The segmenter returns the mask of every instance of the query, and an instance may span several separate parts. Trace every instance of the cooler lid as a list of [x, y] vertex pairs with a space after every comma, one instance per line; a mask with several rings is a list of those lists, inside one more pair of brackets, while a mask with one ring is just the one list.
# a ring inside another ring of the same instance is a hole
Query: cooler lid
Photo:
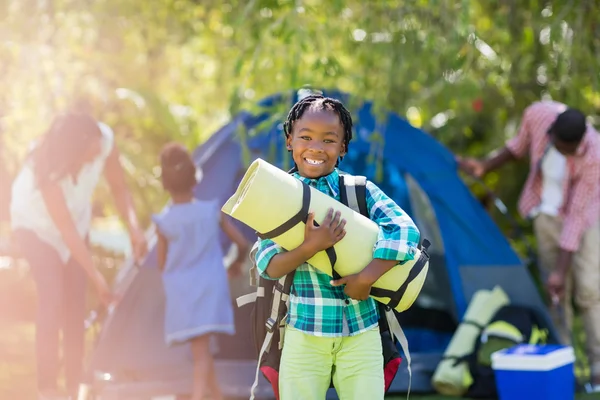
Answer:
[[552, 345], [518, 345], [507, 349], [498, 351], [492, 354], [492, 368], [498, 370], [513, 370], [544, 371], [551, 370], [574, 362], [575, 358], [574, 352], [572, 346]]

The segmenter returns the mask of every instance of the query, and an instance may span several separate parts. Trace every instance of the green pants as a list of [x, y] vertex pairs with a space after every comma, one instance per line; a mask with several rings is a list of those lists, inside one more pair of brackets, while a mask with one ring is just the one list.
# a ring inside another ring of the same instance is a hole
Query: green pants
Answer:
[[312, 336], [287, 325], [285, 333], [284, 342], [280, 367], [279, 384], [281, 400], [320, 400], [325, 398], [332, 379], [340, 400], [384, 400], [384, 384], [383, 361], [381, 339], [378, 327], [356, 336], [333, 338]]

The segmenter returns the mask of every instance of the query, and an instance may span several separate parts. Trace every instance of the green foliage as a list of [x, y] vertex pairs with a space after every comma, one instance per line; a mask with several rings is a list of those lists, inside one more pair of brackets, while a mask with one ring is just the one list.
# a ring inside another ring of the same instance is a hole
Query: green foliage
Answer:
[[[158, 152], [165, 143], [174, 139], [194, 148], [242, 108], [252, 110], [258, 98], [308, 85], [318, 88], [335, 87], [374, 101], [378, 110], [394, 110], [432, 134], [456, 153], [480, 156], [499, 146], [516, 131], [522, 111], [531, 102], [547, 96], [564, 101], [592, 115], [600, 109], [599, 75], [600, 9], [591, 2], [526, 1], [506, 0], [497, 2], [400, 0], [362, 2], [354, 0], [317, 1], [267, 0], [228, 1], [160, 0], [151, 2], [106, 0], [94, 2], [79, 0], [58, 0], [45, 2], [9, 0], [0, 5], [0, 68], [4, 85], [0, 95], [3, 130], [1, 151], [11, 174], [18, 168], [30, 140], [41, 134], [53, 116], [79, 94], [91, 96], [97, 116], [114, 127], [140, 214], [145, 221], [165, 200], [157, 178]], [[526, 173], [525, 163], [488, 176], [485, 182], [497, 191], [514, 213], [517, 195]], [[98, 202], [110, 213], [113, 209], [105, 187], [98, 191]], [[379, 163], [381, 144], [375, 134], [371, 158]], [[240, 132], [240, 141], [255, 132]], [[283, 118], [288, 109], [281, 109], [277, 117]]]

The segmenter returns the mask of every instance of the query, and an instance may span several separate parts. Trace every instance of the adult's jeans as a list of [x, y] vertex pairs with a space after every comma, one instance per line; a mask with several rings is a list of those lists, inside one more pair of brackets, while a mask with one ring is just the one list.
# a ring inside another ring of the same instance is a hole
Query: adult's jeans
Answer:
[[[83, 368], [84, 344], [84, 329], [86, 284], [87, 280], [85, 272], [75, 261], [71, 260], [65, 264], [53, 247], [40, 239], [33, 231], [22, 229], [14, 232], [20, 250], [30, 267], [37, 288], [38, 304], [36, 323], [36, 341], [37, 385], [40, 392], [57, 390], [60, 365], [58, 354], [62, 353], [66, 388], [71, 393], [75, 393], [80, 382]], [[59, 332], [62, 332], [62, 352], [61, 347]]]

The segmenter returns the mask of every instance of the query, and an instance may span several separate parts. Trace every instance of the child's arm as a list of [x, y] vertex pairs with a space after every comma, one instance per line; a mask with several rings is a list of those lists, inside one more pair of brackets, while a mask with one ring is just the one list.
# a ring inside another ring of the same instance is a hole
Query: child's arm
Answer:
[[157, 240], [157, 255], [158, 267], [160, 271], [163, 271], [165, 266], [168, 243], [164, 235], [156, 228]]
[[332, 282], [335, 287], [346, 283], [345, 293], [356, 300], [364, 300], [368, 298], [371, 286], [384, 274], [397, 265], [414, 259], [420, 238], [420, 232], [408, 214], [373, 183], [367, 181], [367, 206], [371, 219], [379, 225], [379, 232], [373, 255], [373, 259], [361, 272]]
[[254, 255], [256, 267], [259, 273], [263, 278], [272, 280], [277, 278], [273, 278], [267, 273], [267, 269], [272, 259], [277, 255], [286, 251], [270, 239], [263, 239], [256, 242], [257, 249]]
[[248, 254], [249, 244], [245, 238], [240, 230], [235, 227], [227, 217], [224, 213], [221, 212], [220, 217], [220, 226], [226, 234], [236, 245], [238, 250], [236, 259], [229, 268], [230, 276], [234, 276], [239, 274], [244, 261], [244, 257]]
[[293, 250], [279, 252], [279, 251], [270, 258], [264, 271], [261, 275], [266, 275], [272, 279], [278, 279], [293, 271], [313, 256], [316, 252], [309, 247], [304, 242], [300, 246]]
[[293, 271], [308, 260], [315, 254], [332, 246], [339, 241], [345, 236], [345, 220], [340, 220], [340, 216], [339, 212], [334, 213], [331, 208], [323, 222], [318, 228], [314, 224], [314, 214], [310, 212], [305, 227], [305, 238], [302, 244], [295, 249], [287, 252], [270, 240], [262, 240], [256, 255], [257, 267], [263, 277], [273, 279], [278, 279]]

